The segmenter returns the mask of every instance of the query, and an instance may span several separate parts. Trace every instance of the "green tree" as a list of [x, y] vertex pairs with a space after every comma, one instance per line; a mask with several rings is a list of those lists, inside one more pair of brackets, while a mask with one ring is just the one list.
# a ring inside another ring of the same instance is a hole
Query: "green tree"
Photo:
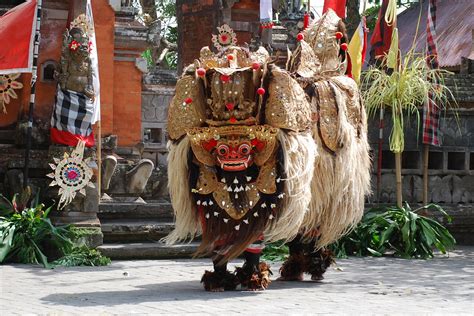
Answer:
[[139, 17], [139, 20], [149, 27], [159, 22], [161, 39], [158, 45], [150, 47], [144, 54], [144, 56], [148, 61], [151, 68], [158, 66], [169, 68], [176, 68], [177, 64], [177, 30], [176, 9], [175, 0], [134, 0], [132, 5], [141, 10]]

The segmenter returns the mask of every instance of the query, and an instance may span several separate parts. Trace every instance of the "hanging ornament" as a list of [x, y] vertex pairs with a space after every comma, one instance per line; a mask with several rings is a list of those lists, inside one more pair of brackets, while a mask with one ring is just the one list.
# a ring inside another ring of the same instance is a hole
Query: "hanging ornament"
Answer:
[[308, 12], [306, 12], [304, 13], [303, 24], [303, 29], [304, 31], [307, 27], [308, 28], [310, 21], [310, 16]]
[[236, 34], [229, 25], [225, 24], [217, 28], [219, 33], [216, 35], [217, 34], [212, 35], [212, 41], [217, 50], [222, 51], [228, 47], [232, 45], [236, 45], [237, 43], [237, 39]]
[[200, 77], [204, 77], [206, 74], [206, 70], [203, 68], [198, 68], [197, 71], [197, 75]]
[[49, 186], [60, 186], [58, 194], [60, 198], [58, 205], [58, 209], [62, 209], [67, 205], [72, 202], [78, 192], [85, 196], [86, 193], [85, 188], [87, 185], [91, 185], [90, 181], [93, 174], [92, 170], [88, 165], [91, 159], [91, 158], [83, 159], [85, 142], [80, 140], [76, 147], [70, 155], [66, 152], [62, 160], [53, 157], [54, 163], [50, 163], [50, 167], [55, 171], [47, 175], [49, 177], [53, 179]]
[[7, 113], [5, 105], [10, 103], [11, 98], [15, 99], [19, 98], [14, 90], [23, 88], [23, 84], [15, 80], [21, 75], [18, 73], [16, 74], [10, 74], [0, 75], [0, 106], [2, 109], [3, 113]]

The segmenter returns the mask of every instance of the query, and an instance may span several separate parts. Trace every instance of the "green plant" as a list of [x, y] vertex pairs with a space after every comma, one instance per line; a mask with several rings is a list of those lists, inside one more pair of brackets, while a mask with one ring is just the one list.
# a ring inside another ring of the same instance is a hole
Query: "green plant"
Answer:
[[432, 69], [427, 65], [425, 57], [417, 56], [411, 50], [400, 64], [399, 67], [390, 73], [383, 69], [372, 67], [364, 74], [364, 86], [368, 88], [363, 93], [366, 109], [369, 116], [374, 117], [381, 108], [387, 108], [391, 111], [393, 125], [389, 140], [390, 146], [390, 150], [395, 153], [403, 152], [404, 148], [404, 117], [414, 115], [418, 126], [420, 122], [420, 115], [418, 107], [423, 105], [429, 94], [433, 99], [434, 103], [438, 105], [443, 110], [447, 108], [449, 96], [454, 100], [451, 92], [448, 87], [444, 84], [444, 77], [450, 73], [447, 71], [439, 69]]
[[70, 252], [61, 258], [56, 260], [51, 264], [54, 266], [104, 266], [110, 264], [111, 262], [110, 258], [104, 256], [97, 250], [88, 248], [87, 246], [82, 246], [80, 247], [76, 247]]
[[[45, 209], [44, 204], [39, 204], [39, 194], [38, 193], [30, 205], [31, 189], [27, 188], [20, 194], [15, 194], [11, 202], [1, 195], [0, 196], [0, 241], [0, 263], [7, 262], [42, 264], [44, 267], [51, 268], [48, 258], [66, 257], [70, 254], [78, 256], [81, 252], [84, 258], [82, 265], [92, 262], [97, 263], [101, 262], [106, 263], [105, 259], [98, 257], [95, 251], [89, 250], [88, 254], [83, 246], [76, 248], [73, 240], [78, 237], [81, 231], [68, 226], [63, 226], [57, 227], [53, 225], [48, 217], [52, 207]], [[72, 256], [68, 261], [72, 262]]]
[[431, 204], [412, 210], [407, 203], [404, 207], [400, 208], [395, 206], [391, 207], [382, 207], [370, 209], [364, 216], [359, 225], [350, 233], [339, 240], [330, 247], [337, 257], [344, 257], [348, 255], [356, 255], [363, 256], [367, 255], [378, 256], [393, 252], [393, 255], [404, 258], [418, 258], [425, 259], [433, 257], [433, 249], [435, 248], [444, 253], [453, 248], [455, 244], [455, 239], [446, 228], [434, 219], [421, 215], [420, 212], [432, 209], [441, 213], [450, 222], [451, 218], [439, 205]]
[[262, 259], [265, 260], [273, 262], [276, 261], [282, 261], [286, 260], [289, 254], [289, 249], [287, 245], [286, 245], [282, 242], [275, 242], [273, 243], [267, 244], [264, 249], [262, 255]]

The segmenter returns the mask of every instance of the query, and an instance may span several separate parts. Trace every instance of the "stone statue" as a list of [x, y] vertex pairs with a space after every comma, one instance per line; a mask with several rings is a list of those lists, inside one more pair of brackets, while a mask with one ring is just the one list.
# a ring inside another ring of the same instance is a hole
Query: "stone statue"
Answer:
[[64, 32], [63, 41], [60, 72], [58, 78], [59, 83], [62, 90], [69, 90], [85, 94], [89, 99], [94, 99], [93, 78], [92, 80], [93, 73], [91, 65], [90, 52], [90, 44], [88, 35], [84, 30], [78, 27], [74, 27]]

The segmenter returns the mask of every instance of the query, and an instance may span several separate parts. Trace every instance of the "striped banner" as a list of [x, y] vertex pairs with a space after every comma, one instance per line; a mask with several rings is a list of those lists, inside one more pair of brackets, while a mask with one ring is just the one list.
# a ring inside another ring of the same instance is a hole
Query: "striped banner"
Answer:
[[[424, 106], [423, 117], [423, 143], [426, 144], [436, 146], [440, 146], [439, 129], [440, 112], [438, 106], [433, 101], [432, 95], [430, 93]], [[439, 67], [436, 40], [436, 0], [429, 0], [427, 22], [427, 56], [426, 58], [428, 66], [433, 69], [437, 69]]]

